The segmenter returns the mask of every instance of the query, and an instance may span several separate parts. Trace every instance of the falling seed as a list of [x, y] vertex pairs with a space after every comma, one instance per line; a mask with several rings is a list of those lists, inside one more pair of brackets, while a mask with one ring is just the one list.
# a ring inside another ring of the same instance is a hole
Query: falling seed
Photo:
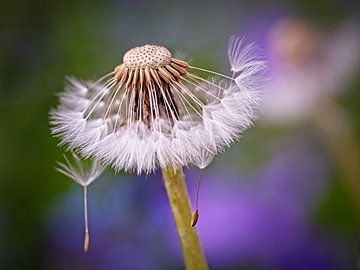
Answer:
[[85, 232], [84, 245], [84, 252], [87, 253], [89, 249], [89, 239], [90, 241], [89, 232], [87, 231]]
[[199, 218], [199, 212], [197, 208], [196, 209], [192, 214], [191, 222], [191, 226], [194, 227], [196, 225]]
[[198, 210], [199, 206], [198, 202], [200, 189], [202, 175], [203, 169], [200, 169], [200, 172], [198, 178], [197, 184], [196, 199], [196, 208], [194, 212], [192, 213], [191, 226], [194, 227], [196, 225], [199, 218], [199, 212]]
[[79, 184], [83, 187], [83, 194], [84, 228], [84, 233], [85, 231], [83, 249], [86, 254], [89, 249], [90, 236], [89, 232], [88, 217], [88, 206], [87, 202], [88, 186], [99, 177], [105, 168], [100, 161], [95, 159], [89, 164], [80, 159], [80, 157], [73, 153], [73, 163], [64, 155], [66, 162], [65, 164], [58, 161], [58, 167], [55, 168], [63, 174], [67, 176], [75, 182]]

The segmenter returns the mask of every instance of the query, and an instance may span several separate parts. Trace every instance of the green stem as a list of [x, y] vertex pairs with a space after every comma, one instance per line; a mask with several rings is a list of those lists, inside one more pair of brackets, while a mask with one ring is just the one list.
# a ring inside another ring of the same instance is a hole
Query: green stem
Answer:
[[185, 182], [185, 179], [181, 169], [175, 170], [171, 168], [167, 168], [162, 170], [163, 177], [169, 200], [170, 205], [177, 229], [181, 244], [184, 258], [185, 266], [187, 270], [197, 269], [196, 270], [208, 269], [205, 257], [203, 253], [199, 239], [195, 228], [191, 227], [191, 212], [188, 195]]

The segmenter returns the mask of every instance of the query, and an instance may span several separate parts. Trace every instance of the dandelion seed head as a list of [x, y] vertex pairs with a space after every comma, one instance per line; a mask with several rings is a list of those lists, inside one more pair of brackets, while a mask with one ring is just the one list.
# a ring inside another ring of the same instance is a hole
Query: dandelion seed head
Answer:
[[[229, 47], [229, 59], [232, 67], [233, 77], [191, 65], [185, 61], [173, 57], [169, 50], [164, 47], [153, 45], [147, 45], [133, 48], [125, 53], [121, 64], [96, 82], [80, 82], [74, 79], [69, 79], [69, 86], [60, 96], [60, 105], [49, 114], [53, 134], [59, 137], [68, 148], [76, 150], [86, 157], [93, 157], [111, 166], [116, 170], [134, 171], [138, 173], [149, 173], [160, 167], [172, 166], [176, 168], [193, 164], [200, 167], [206, 167], [215, 155], [240, 137], [243, 132], [250, 127], [257, 116], [257, 109], [261, 94], [262, 78], [266, 64], [256, 53], [255, 43], [247, 46], [243, 39], [232, 38]], [[206, 72], [213, 77], [203, 78], [195, 74], [198, 70]]]

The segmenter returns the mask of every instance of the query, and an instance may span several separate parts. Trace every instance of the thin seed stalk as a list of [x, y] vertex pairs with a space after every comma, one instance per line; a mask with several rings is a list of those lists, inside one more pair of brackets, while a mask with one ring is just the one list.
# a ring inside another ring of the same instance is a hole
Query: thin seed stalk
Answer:
[[87, 185], [85, 185], [84, 187], [83, 185], [84, 199], [84, 225], [85, 229], [84, 244], [84, 252], [87, 253], [89, 249], [90, 235], [89, 236], [88, 219], [88, 215], [87, 198]]
[[167, 168], [162, 170], [164, 182], [175, 223], [182, 248], [185, 266], [186, 270], [199, 270], [208, 269], [207, 263], [196, 231], [191, 225], [191, 212], [188, 194], [186, 188], [185, 179], [181, 169], [175, 171], [173, 168]]

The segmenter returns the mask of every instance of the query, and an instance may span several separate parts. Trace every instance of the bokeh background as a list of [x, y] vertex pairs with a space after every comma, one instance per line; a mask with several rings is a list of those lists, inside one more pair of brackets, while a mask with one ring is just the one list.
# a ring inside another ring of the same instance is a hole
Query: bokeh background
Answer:
[[[143, 0], [121, 1], [84, 1], [13, 0], [0, 1], [0, 269], [183, 269], [181, 252], [160, 174], [139, 177], [107, 171], [89, 188], [90, 228], [92, 235], [90, 252], [85, 255], [82, 251], [83, 229], [81, 188], [54, 170], [56, 160], [62, 160], [63, 149], [57, 147], [57, 139], [52, 138], [49, 131], [48, 110], [57, 103], [56, 93], [62, 90], [65, 76], [72, 75], [84, 79], [95, 79], [108, 72], [121, 61], [123, 53], [131, 47], [147, 43], [161, 44], [185, 56], [195, 65], [226, 73], [229, 69], [226, 53], [228, 37], [233, 33], [244, 35], [261, 46], [270, 62], [269, 78], [263, 105], [263, 117], [240, 141], [213, 162], [204, 172], [199, 204], [201, 216], [197, 227], [211, 269], [356, 269], [360, 232], [360, 75], [359, 1], [328, 0], [310, 1], [149, 1]], [[185, 170], [190, 197], [194, 199], [198, 170], [190, 168]]]

